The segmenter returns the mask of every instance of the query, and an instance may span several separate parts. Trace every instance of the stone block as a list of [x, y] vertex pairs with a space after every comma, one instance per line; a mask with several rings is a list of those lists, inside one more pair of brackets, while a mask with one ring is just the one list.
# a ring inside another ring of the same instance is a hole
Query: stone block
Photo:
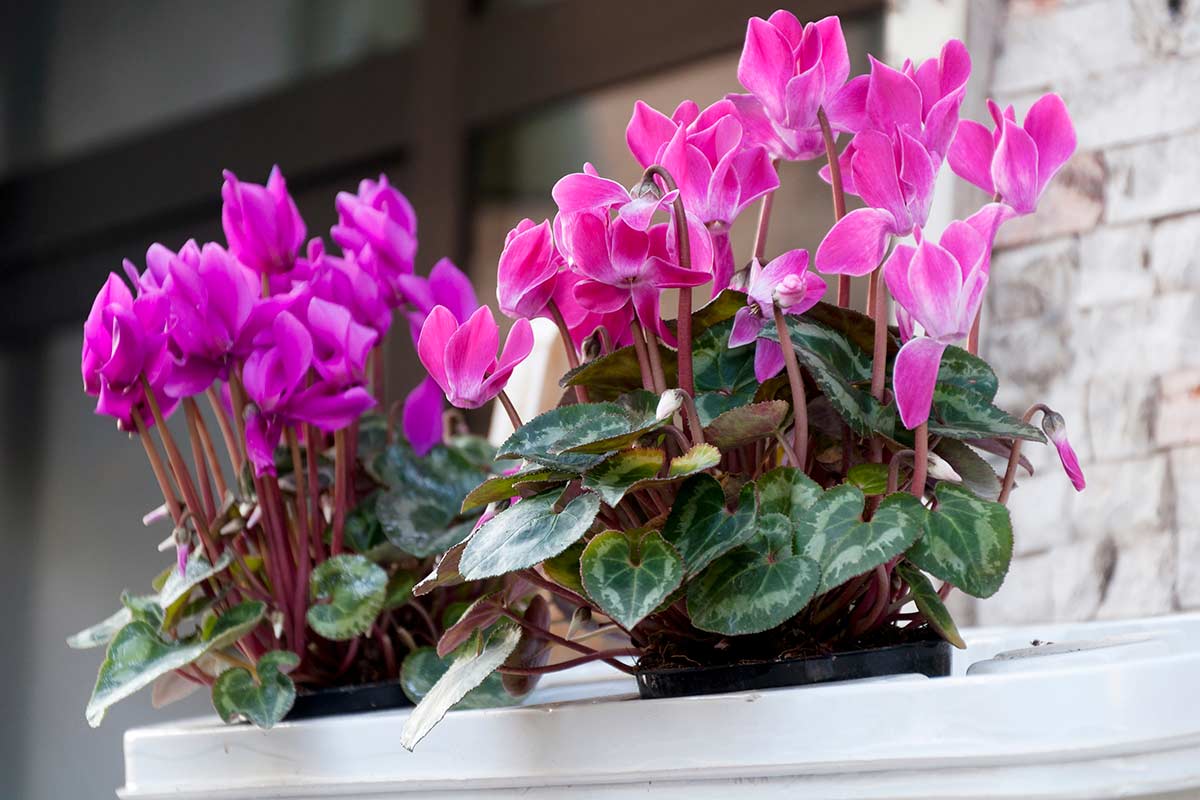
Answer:
[[1200, 194], [1197, 190], [1196, 175], [1200, 173], [1200, 131], [1108, 150], [1104, 155], [1108, 173], [1104, 179], [1104, 196], [1105, 217], [1108, 222], [1121, 222], [1151, 219], [1200, 209]]
[[1000, 247], [1045, 240], [1056, 236], [1087, 231], [1095, 226], [1104, 213], [1106, 179], [1104, 161], [1099, 153], [1077, 152], [1055, 177], [1040, 200], [1037, 213], [1012, 220], [1000, 230], [997, 240]]
[[[1125, 380], [1103, 374], [1092, 378], [1087, 385], [1087, 434], [1094, 459], [1098, 461], [1111, 461], [1132, 456], [1147, 455], [1155, 446], [1154, 426], [1159, 404], [1159, 380], [1152, 377], [1142, 377]], [[1069, 430], [1073, 443], [1075, 426], [1068, 419]]]
[[1165, 453], [1142, 458], [1104, 464], [1096, 463], [1085, 465], [1084, 470], [1088, 485], [1084, 492], [1071, 494], [1071, 513], [1077, 535], [1082, 538], [1111, 538], [1120, 548], [1149, 536], [1170, 528], [1174, 514], [1173, 498], [1174, 486], [1168, 479], [1168, 461]]
[[1159, 615], [1171, 612], [1175, 606], [1175, 580], [1177, 568], [1175, 537], [1166, 531], [1143, 536], [1118, 547], [1114, 568], [1096, 616], [1101, 619], [1117, 619]]
[[1156, 288], [1155, 277], [1149, 268], [1148, 250], [1150, 238], [1149, 224], [1141, 223], [1135, 225], [1099, 227], [1079, 237], [1078, 278], [1070, 299], [1077, 308], [1090, 308], [1095, 306], [1123, 303], [1152, 296]]
[[[1189, 369], [1164, 376], [1161, 380], [1161, 396], [1154, 419], [1154, 440], [1159, 446], [1171, 447], [1182, 445], [1200, 445], [1200, 369]], [[1200, 492], [1200, 473], [1196, 473], [1194, 488]]]
[[1200, 290], [1200, 213], [1163, 220], [1154, 225], [1149, 251], [1149, 267], [1160, 292]]

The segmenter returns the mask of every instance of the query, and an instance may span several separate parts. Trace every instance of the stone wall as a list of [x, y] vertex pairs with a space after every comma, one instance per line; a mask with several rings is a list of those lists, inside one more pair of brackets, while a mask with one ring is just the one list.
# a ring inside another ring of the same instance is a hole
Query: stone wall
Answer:
[[1010, 503], [1017, 533], [1016, 554], [1007, 584], [996, 597], [975, 606], [976, 621], [982, 624], [1139, 616], [1200, 607], [1200, 263], [1200, 2], [1189, 0], [1014, 0], [1002, 6], [992, 36], [991, 92], [1001, 104], [1014, 103], [1020, 116], [1038, 95], [1051, 90], [1063, 95], [1078, 128], [1079, 150], [1047, 193], [1037, 216], [1011, 223], [1003, 232], [993, 266], [982, 347], [1006, 384], [1000, 402], [1017, 413], [1040, 399], [1063, 413], [1088, 478], [1088, 491], [1076, 496], [1049, 448], [1027, 447], [1037, 475], [1022, 480]]

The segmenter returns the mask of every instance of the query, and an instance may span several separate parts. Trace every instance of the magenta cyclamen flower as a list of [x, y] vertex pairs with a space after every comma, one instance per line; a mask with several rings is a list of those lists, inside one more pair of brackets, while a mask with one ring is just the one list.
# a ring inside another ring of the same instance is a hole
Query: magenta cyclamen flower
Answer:
[[1043, 429], [1057, 450], [1062, 465], [1076, 491], [1083, 491], [1086, 487], [1086, 481], [1074, 450], [1068, 440], [1066, 433], [1066, 424], [1062, 415], [1050, 410], [1046, 410], [1043, 415], [1042, 425]]
[[386, 176], [381, 174], [378, 181], [362, 180], [357, 194], [339, 193], [335, 202], [340, 221], [331, 230], [332, 238], [344, 251], [355, 254], [360, 265], [372, 272], [388, 291], [389, 302], [395, 307], [405, 301], [399, 278], [412, 274], [417, 246], [417, 218], [412, 206], [404, 195], [390, 184]]
[[742, 119], [752, 140], [764, 144], [774, 157], [789, 160], [806, 160], [824, 154], [824, 145], [816, 113], [823, 106], [833, 128], [853, 131], [842, 123], [850, 64], [839, 18], [832, 16], [803, 26], [789, 11], [779, 10], [767, 20], [755, 17], [750, 20], [738, 69], [739, 80], [751, 95], [728, 95]]
[[779, 343], [758, 337], [763, 329], [774, 326], [774, 309], [777, 304], [784, 314], [803, 314], [820, 300], [826, 289], [826, 281], [808, 271], [809, 257], [805, 250], [793, 250], [779, 256], [763, 267], [756, 258], [751, 263], [747, 292], [748, 302], [735, 316], [728, 344], [732, 348], [756, 341], [755, 372], [759, 383], [776, 376], [784, 367], [783, 351]]
[[533, 346], [533, 335], [529, 321], [521, 318], [514, 323], [498, 361], [496, 355], [499, 343], [499, 330], [489, 307], [481, 307], [464, 323], [460, 324], [451, 311], [443, 306], [437, 306], [431, 311], [422, 328], [417, 349], [421, 362], [452, 405], [461, 408], [478, 408], [496, 397], [504, 388], [514, 368], [529, 355]]
[[965, 120], [960, 123], [948, 158], [951, 167], [956, 174], [990, 194], [994, 194], [1020, 214], [1032, 213], [1050, 180], [1075, 152], [1076, 134], [1065, 105], [1057, 94], [1046, 94], [1032, 105], [1022, 126], [1017, 126], [1012, 105], [1003, 111], [992, 101], [987, 103], [997, 129], [993, 132], [975, 121]]
[[504, 248], [500, 256], [497, 273], [497, 297], [501, 312], [510, 317], [531, 319], [542, 315], [554, 295], [559, 272], [564, 267], [564, 260], [555, 247], [551, 226], [548, 220], [538, 224], [529, 219], [523, 219], [506, 237]]
[[[96, 413], [114, 417], [121, 430], [134, 431], [133, 413], [136, 409], [147, 426], [153, 424], [142, 384], [143, 377], [153, 387], [159, 387], [170, 366], [170, 359], [167, 350], [169, 304], [165, 294], [157, 291], [144, 292], [135, 299], [129, 289], [116, 274], [111, 273], [97, 296], [85, 323], [81, 357], [81, 370], [85, 393], [98, 398]], [[164, 399], [162, 411], [167, 416], [174, 407], [174, 403]]]
[[[361, 385], [336, 383], [322, 378], [310, 381], [310, 369], [318, 366], [313, 339], [305, 325], [289, 311], [282, 311], [274, 318], [268, 341], [249, 355], [243, 369], [243, 381], [247, 396], [254, 404], [246, 420], [247, 451], [258, 475], [275, 474], [273, 454], [285, 424], [309, 423], [328, 433], [346, 427], [376, 404], [375, 400]], [[310, 306], [310, 326], [314, 313], [319, 318], [325, 311], [320, 307], [313, 313]], [[335, 365], [344, 360], [330, 358]], [[336, 323], [328, 327], [336, 330]]]
[[632, 343], [631, 323], [634, 317], [633, 307], [625, 306], [615, 312], [605, 313], [597, 313], [583, 307], [575, 297], [575, 287], [586, 278], [578, 273], [570, 270], [564, 270], [559, 276], [556, 285], [554, 299], [563, 315], [574, 343], [578, 346], [598, 329], [603, 327], [614, 346], [621, 347]]
[[287, 190], [285, 179], [277, 166], [272, 170], [265, 186], [242, 182], [229, 170], [224, 171], [225, 182], [222, 187], [222, 223], [231, 253], [243, 264], [258, 273], [270, 275], [286, 272], [292, 268], [306, 238], [306, 227], [294, 201]]
[[312, 275], [310, 281], [314, 295], [344, 307], [350, 312], [356, 322], [374, 330], [380, 340], [387, 334], [392, 322], [392, 308], [386, 298], [384, 289], [372, 274], [361, 266], [353, 253], [347, 253], [341, 258], [326, 253], [322, 240], [315, 238], [309, 242], [307, 262], [311, 265]]
[[681, 103], [670, 118], [638, 100], [626, 132], [626, 139], [631, 152], [643, 168], [658, 164], [667, 170], [677, 183], [685, 208], [707, 226], [714, 241], [714, 293], [727, 287], [735, 270], [734, 257], [729, 238], [729, 227], [746, 207], [762, 196], [778, 188], [779, 180], [767, 149], [744, 136], [743, 125], [730, 100], [718, 101], [702, 111], [692, 100]]

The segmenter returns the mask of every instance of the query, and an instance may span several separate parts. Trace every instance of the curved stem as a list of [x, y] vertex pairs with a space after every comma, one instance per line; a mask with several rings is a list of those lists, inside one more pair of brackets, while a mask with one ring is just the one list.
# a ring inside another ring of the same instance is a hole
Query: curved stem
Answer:
[[[577, 641], [565, 638], [532, 623], [522, 616], [511, 611], [499, 603], [492, 603], [502, 615], [541, 638], [585, 655], [592, 655], [600, 651], [582, 644]], [[610, 665], [632, 674], [633, 670], [627, 665], [608, 659], [604, 659]]]
[[214, 386], [210, 386], [205, 392], [214, 413], [226, 447], [235, 471], [235, 486], [241, 471], [244, 461], [243, 453], [235, 438], [227, 415]]
[[[616, 665], [609, 660], [622, 656], [640, 656], [641, 651], [636, 648], [630, 647], [601, 651], [595, 651], [591, 654], [553, 664], [537, 667], [520, 667], [500, 666], [497, 671], [503, 674], [518, 675], [537, 675], [569, 669], [579, 665], [597, 660], [602, 660]], [[636, 671], [631, 667], [622, 664], [621, 670], [633, 675]]]
[[[579, 355], [571, 336], [569, 328], [561, 311], [554, 300], [550, 300], [546, 306], [559, 332], [570, 370], [577, 369], [580, 365]], [[575, 389], [576, 397], [579, 403], [588, 403], [588, 396], [586, 386], [576, 384]]]
[[978, 355], [981, 319], [981, 310], [976, 315], [971, 326], [968, 337], [968, 352], [972, 355]]
[[914, 456], [914, 450], [906, 449], [897, 452], [893, 454], [888, 467], [887, 492], [889, 495], [898, 491], [899, 485], [899, 469], [902, 458]]
[[[839, 159], [836, 149], [834, 135], [824, 108], [819, 106], [817, 114], [822, 133], [830, 175], [830, 181], [835, 222], [841, 220], [846, 214], [845, 194]], [[850, 299], [851, 279], [849, 275], [838, 275], [837, 305], [844, 308], [849, 306]]]
[[523, 424], [521, 419], [515, 407], [503, 389], [497, 396], [509, 419], [515, 431], [521, 428]]
[[195, 405], [185, 400], [184, 407], [193, 461], [204, 505], [205, 518], [211, 522], [216, 517], [216, 505], [213, 494], [213, 484], [209, 474], [208, 464], [204, 452], [204, 447], [198, 429]]
[[[997, 500], [1001, 505], [1005, 504], [1015, 483], [1016, 474], [1020, 459], [1021, 439], [1014, 438], [1000, 493]], [[1022, 419], [1025, 423], [1029, 423], [1037, 412], [1047, 413], [1051, 410], [1043, 403], [1036, 403], [1027, 410]]]
[[793, 456], [797, 468], [804, 471], [807, 458], [808, 432], [807, 402], [803, 379], [782, 309], [776, 304], [774, 310], [774, 318], [791, 390], [794, 419], [793, 424]]
[[[678, 375], [679, 387], [690, 395], [694, 395], [693, 361], [692, 356], [692, 290], [688, 287], [683, 287], [678, 290], [677, 323], [678, 353]], [[677, 195], [673, 204], [677, 252], [680, 268], [691, 269], [690, 234], [682, 198]], [[660, 165], [652, 165], [644, 171], [643, 180], [658, 177], [662, 180], [668, 191], [677, 191], [677, 184], [670, 174]]]
[[[692, 444], [700, 444], [705, 442], [705, 438], [699, 415], [696, 408], [694, 400], [689, 394], [683, 393], [683, 401], [686, 420], [692, 440]], [[687, 452], [687, 447], [683, 452]]]
[[183, 522], [182, 511], [159, 453], [139, 412], [135, 407], [132, 411], [132, 417], [144, 448], [172, 519], [176, 527], [180, 526]]
[[634, 336], [644, 336], [650, 369], [655, 393], [660, 395], [666, 391], [665, 375], [659, 345], [658, 337], [641, 326], [636, 318], [632, 324], [634, 328]]

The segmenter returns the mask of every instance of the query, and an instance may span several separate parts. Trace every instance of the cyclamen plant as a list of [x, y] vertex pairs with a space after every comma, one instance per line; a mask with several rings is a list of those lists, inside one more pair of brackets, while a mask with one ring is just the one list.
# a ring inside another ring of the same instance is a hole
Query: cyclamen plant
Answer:
[[[872, 58], [870, 74], [851, 78], [847, 48], [836, 16], [803, 25], [789, 12], [750, 20], [737, 75], [748, 93], [730, 96], [704, 109], [685, 101], [669, 116], [637, 102], [625, 137], [645, 174], [631, 190], [587, 166], [553, 186], [554, 221], [523, 221], [511, 232], [499, 260], [498, 297], [501, 310], [518, 320], [502, 353], [491, 313], [482, 310], [466, 322], [447, 309], [432, 309], [419, 335], [419, 357], [450, 403], [469, 408], [498, 398], [517, 429], [498, 449], [516, 468], [488, 479], [467, 495], [464, 510], [487, 507], [486, 521], [442, 557], [424, 587], [519, 576], [546, 591], [573, 619], [565, 635], [546, 635], [497, 594], [481, 597], [439, 649], [448, 651], [473, 627], [475, 637], [409, 719], [402, 742], [411, 749], [466, 692], [493, 672], [522, 677], [599, 659], [623, 671], [778, 660], [936, 637], [963, 646], [944, 599], [953, 588], [982, 599], [998, 591], [1009, 567], [1014, 539], [1006, 503], [1020, 467], [1033, 471], [1020, 452], [1023, 441], [1053, 442], [1076, 489], [1085, 484], [1060, 415], [1040, 403], [1018, 418], [996, 407], [997, 375], [978, 355], [979, 320], [996, 232], [1009, 218], [1033, 212], [1047, 183], [1076, 149], [1073, 126], [1058, 96], [1039, 99], [1019, 127], [1013, 110], [991, 106], [996, 130], [958, 119], [971, 64], [964, 44], [950, 40], [936, 58], [894, 69]], [[814, 252], [764, 253], [778, 162], [820, 158], [833, 197], [833, 224]], [[553, 319], [570, 363], [561, 405], [523, 424], [503, 392], [504, 381], [528, 348], [527, 318]], [[937, 175], [947, 159], [953, 171], [993, 195], [992, 201], [932, 238], [924, 234]], [[756, 202], [760, 209], [755, 246], [747, 265], [739, 270], [726, 232]], [[552, 665], [512, 666], [512, 654], [546, 640], [577, 654]], [[849, 307], [851, 278], [870, 276], [867, 313]], [[661, 311], [662, 291], [679, 289], [673, 320]], [[827, 283], [812, 270], [837, 279], [836, 305], [820, 301]], [[707, 285], [712, 299], [693, 312], [693, 289]], [[607, 646], [586, 644], [597, 629], [609, 632]], [[984, 454], [1008, 459], [999, 477]], [[847, 214], [845, 195], [857, 195], [863, 206]], [[893, 300], [898, 327], [888, 327]]]
[[[97, 726], [111, 704], [151, 684], [156, 704], [170, 702], [201, 686], [210, 687], [214, 707], [226, 721], [241, 717], [268, 728], [288, 714], [298, 691], [397, 679], [415, 702], [449, 666], [435, 648], [473, 600], [492, 591], [536, 620], [546, 605], [523, 580], [500, 578], [414, 597], [413, 584], [433, 567], [432, 557], [463, 538], [481, 519], [480, 509], [461, 511], [465, 495], [494, 472], [494, 449], [450, 417], [444, 431], [442, 394], [430, 379], [384, 416], [374, 411], [384, 383], [382, 343], [397, 310], [403, 313], [415, 338], [425, 322], [473, 325], [484, 317], [469, 282], [451, 262], [442, 259], [426, 277], [415, 274], [416, 217], [407, 200], [381, 176], [337, 197], [339, 256], [314, 237], [303, 252], [305, 226], [277, 168], [263, 187], [224, 176], [222, 220], [228, 244], [188, 242], [176, 253], [157, 243], [148, 250], [144, 272], [126, 261], [127, 283], [112, 273], [100, 292], [84, 327], [82, 370], [85, 392], [97, 397], [97, 412], [116, 418], [118, 428], [140, 438], [165, 503], [145, 516], [145, 525], [167, 522], [173, 530], [159, 549], [175, 549], [177, 559], [153, 581], [153, 593], [124, 595], [120, 612], [68, 640], [72, 647], [108, 647], [86, 715]], [[503, 685], [498, 675], [467, 700], [478, 706], [513, 702], [532, 686], [528, 679]], [[166, 421], [179, 408], [185, 417], [189, 461]], [[451, 398], [469, 406], [474, 389], [465, 386]], [[212, 419], [225, 448], [221, 459], [208, 423]]]

